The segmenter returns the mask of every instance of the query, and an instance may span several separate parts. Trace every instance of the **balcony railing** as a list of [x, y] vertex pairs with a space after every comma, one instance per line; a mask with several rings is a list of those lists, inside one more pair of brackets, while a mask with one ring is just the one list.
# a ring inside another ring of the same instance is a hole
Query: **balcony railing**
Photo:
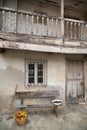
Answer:
[[[27, 34], [31, 35], [46, 36], [61, 38], [62, 38], [61, 31], [61, 19], [57, 17], [52, 17], [45, 15], [33, 13], [21, 10], [18, 10], [6, 8], [4, 7], [5, 8], [0, 7], [0, 30], [1, 32], [10, 33]], [[73, 41], [71, 40], [79, 41], [83, 40], [81, 41], [87, 40], [87, 23], [83, 21], [68, 19], [65, 18], [64, 21], [64, 39], [68, 41]]]
[[71, 41], [75, 40], [76, 41], [82, 41], [87, 40], [87, 23], [83, 21], [70, 19], [65, 19], [64, 30], [65, 30], [64, 33], [65, 31], [64, 38], [65, 36], [65, 40]]
[[17, 10], [17, 11], [13, 9], [5, 8], [1, 8], [0, 6], [0, 15], [1, 19], [0, 17], [1, 22], [0, 23], [3, 23], [0, 26], [0, 30], [3, 32], [17, 33], [26, 34], [36, 35], [45, 36], [59, 37], [60, 39], [61, 35], [60, 31], [61, 29], [61, 22], [59, 18], [55, 17], [51, 17], [46, 15], [42, 15], [38, 14], [25, 11]]

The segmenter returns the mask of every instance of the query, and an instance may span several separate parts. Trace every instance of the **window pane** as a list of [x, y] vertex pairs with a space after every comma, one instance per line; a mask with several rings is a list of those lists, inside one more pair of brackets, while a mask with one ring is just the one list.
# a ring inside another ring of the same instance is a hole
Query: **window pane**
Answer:
[[43, 64], [42, 63], [40, 64], [39, 62], [38, 66], [38, 70], [43, 70]]
[[34, 78], [29, 78], [28, 83], [34, 83]]
[[29, 70], [29, 76], [34, 76], [34, 70]]
[[34, 70], [34, 64], [30, 63], [28, 67], [29, 71], [30, 69]]
[[39, 77], [41, 78], [38, 78], [38, 83], [43, 83], [43, 77]]
[[28, 77], [28, 83], [31, 83], [29, 84], [34, 83], [34, 74], [35, 76], [34, 72], [35, 74], [34, 69], [34, 63], [30, 63], [29, 65], [28, 63], [28, 75], [29, 79]]
[[38, 76], [43, 76], [43, 71], [38, 71]]

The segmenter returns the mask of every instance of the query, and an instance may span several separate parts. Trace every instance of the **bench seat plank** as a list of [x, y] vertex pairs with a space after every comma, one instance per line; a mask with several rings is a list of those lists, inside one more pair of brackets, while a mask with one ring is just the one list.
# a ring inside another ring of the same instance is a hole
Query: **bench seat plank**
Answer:
[[33, 105], [18, 105], [14, 107], [19, 108], [35, 108], [40, 107], [38, 108], [45, 107], [51, 107], [55, 105], [51, 104], [35, 104]]
[[25, 99], [30, 98], [41, 98], [54, 97], [57, 95], [58, 97], [58, 94], [59, 96], [58, 91], [44, 91], [40, 92], [20, 92], [22, 93], [18, 92], [17, 91], [15, 98], [20, 98], [24, 99], [27, 98]]

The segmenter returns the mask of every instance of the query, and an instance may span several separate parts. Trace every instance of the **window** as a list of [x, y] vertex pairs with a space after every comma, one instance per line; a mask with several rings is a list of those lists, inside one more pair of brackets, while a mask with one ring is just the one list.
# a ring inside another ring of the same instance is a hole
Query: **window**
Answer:
[[26, 64], [26, 84], [29, 85], [34, 85], [32, 86], [41, 85], [46, 85], [46, 62], [41, 61], [43, 62], [39, 61], [27, 61]]

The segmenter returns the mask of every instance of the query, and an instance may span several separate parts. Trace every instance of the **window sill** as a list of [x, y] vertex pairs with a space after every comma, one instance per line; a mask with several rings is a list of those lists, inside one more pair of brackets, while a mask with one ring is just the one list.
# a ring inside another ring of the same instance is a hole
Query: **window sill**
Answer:
[[47, 85], [28, 85], [30, 84], [26, 85], [26, 88], [38, 88], [47, 87]]

